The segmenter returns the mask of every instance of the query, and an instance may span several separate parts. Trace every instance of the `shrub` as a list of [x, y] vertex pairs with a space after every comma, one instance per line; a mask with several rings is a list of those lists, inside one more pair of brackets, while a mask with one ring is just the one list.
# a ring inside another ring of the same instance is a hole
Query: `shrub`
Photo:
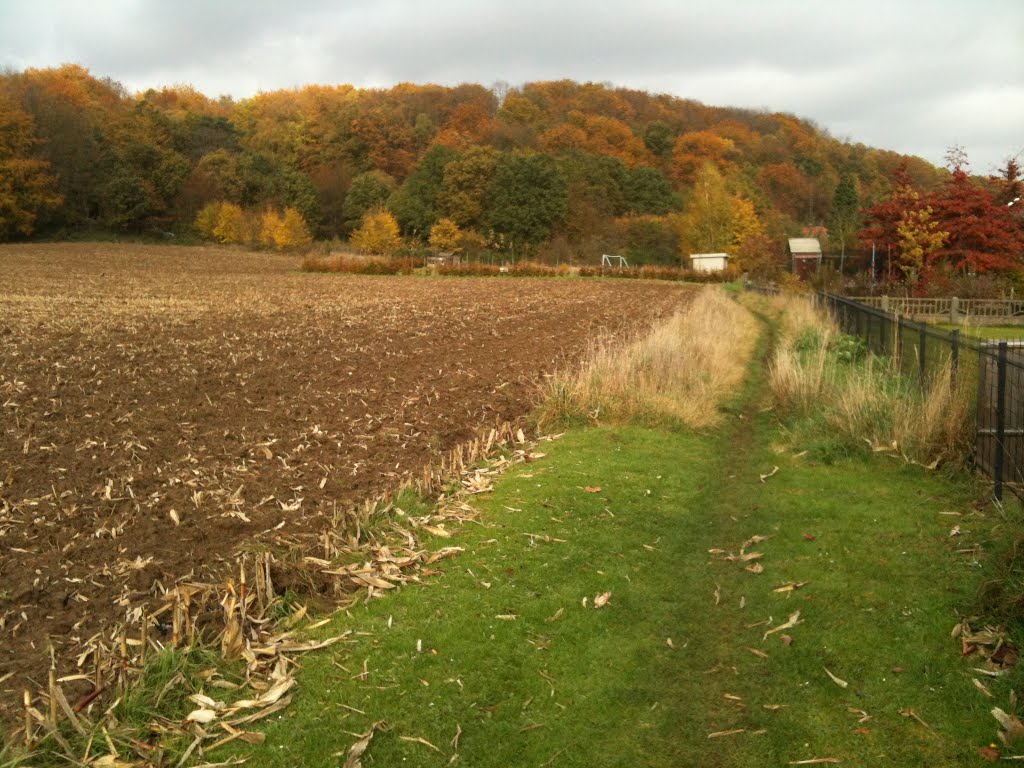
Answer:
[[308, 257], [303, 261], [302, 270], [309, 272], [341, 273], [371, 275], [381, 275], [412, 274], [421, 264], [420, 260], [409, 258], [371, 258], [347, 255], [328, 257]]

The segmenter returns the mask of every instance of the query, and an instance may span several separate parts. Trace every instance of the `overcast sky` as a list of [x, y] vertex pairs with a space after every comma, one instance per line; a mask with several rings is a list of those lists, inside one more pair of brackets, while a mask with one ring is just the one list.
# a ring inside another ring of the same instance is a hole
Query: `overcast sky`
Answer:
[[973, 173], [990, 173], [1024, 149], [1024, 0], [629, 0], [243, 0], [0, 0], [0, 66], [17, 70], [76, 62], [133, 90], [187, 83], [208, 95], [244, 98], [258, 92], [315, 83], [383, 87], [399, 83], [521, 82], [567, 78], [662, 92], [710, 104], [790, 112], [813, 120], [838, 138], [921, 156], [941, 166], [946, 148], [955, 143], [967, 149]]

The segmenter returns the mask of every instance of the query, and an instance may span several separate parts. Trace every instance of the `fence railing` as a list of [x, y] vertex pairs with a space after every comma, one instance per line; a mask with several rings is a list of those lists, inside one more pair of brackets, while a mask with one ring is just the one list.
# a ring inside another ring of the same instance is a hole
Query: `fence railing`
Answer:
[[955, 298], [920, 298], [876, 296], [872, 297], [851, 297], [850, 300], [887, 312], [915, 320], [956, 324], [975, 321], [991, 324], [1019, 325], [1024, 324], [1024, 300], [969, 299]]
[[985, 341], [963, 336], [959, 330], [947, 331], [859, 301], [822, 292], [818, 298], [831, 312], [844, 333], [861, 337], [872, 352], [894, 358], [902, 371], [926, 386], [935, 373], [949, 366], [954, 381], [965, 384], [971, 393], [974, 417], [974, 461], [977, 468], [989, 475], [994, 481], [994, 496], [1001, 500], [1005, 489], [1010, 489], [1024, 500], [1024, 342], [1004, 341]]

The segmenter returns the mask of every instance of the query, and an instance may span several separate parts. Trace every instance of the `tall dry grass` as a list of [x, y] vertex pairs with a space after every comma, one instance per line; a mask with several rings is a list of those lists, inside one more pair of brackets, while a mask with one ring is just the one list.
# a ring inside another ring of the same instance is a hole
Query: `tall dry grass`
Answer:
[[625, 345], [606, 340], [596, 345], [578, 370], [557, 372], [544, 383], [539, 419], [542, 429], [568, 421], [587, 420], [596, 423], [620, 423], [632, 420], [685, 425], [697, 428], [712, 426], [720, 420], [718, 405], [723, 399], [735, 393], [744, 376], [758, 336], [758, 323], [751, 314], [720, 290], [708, 287], [701, 290], [690, 304], [643, 337]]
[[954, 380], [948, 359], [923, 385], [900, 374], [897, 361], [865, 354], [854, 341], [842, 336], [829, 315], [814, 308], [806, 298], [793, 297], [777, 299], [780, 316], [780, 334], [769, 369], [769, 384], [776, 405], [785, 411], [804, 415], [832, 438], [843, 436], [851, 443], [869, 444], [874, 450], [894, 451], [908, 460], [931, 466], [944, 461], [960, 462], [969, 455], [970, 391], [965, 379]]

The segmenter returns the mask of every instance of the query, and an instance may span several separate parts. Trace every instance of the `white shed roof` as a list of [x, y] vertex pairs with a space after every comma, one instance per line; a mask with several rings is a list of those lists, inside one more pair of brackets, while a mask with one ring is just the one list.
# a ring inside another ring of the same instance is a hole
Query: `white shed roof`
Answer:
[[691, 259], [723, 258], [726, 259], [730, 258], [727, 253], [704, 253], [702, 254], [690, 254]]
[[818, 238], [790, 238], [788, 241], [791, 254], [795, 256], [799, 255], [810, 256], [820, 256], [822, 252]]

